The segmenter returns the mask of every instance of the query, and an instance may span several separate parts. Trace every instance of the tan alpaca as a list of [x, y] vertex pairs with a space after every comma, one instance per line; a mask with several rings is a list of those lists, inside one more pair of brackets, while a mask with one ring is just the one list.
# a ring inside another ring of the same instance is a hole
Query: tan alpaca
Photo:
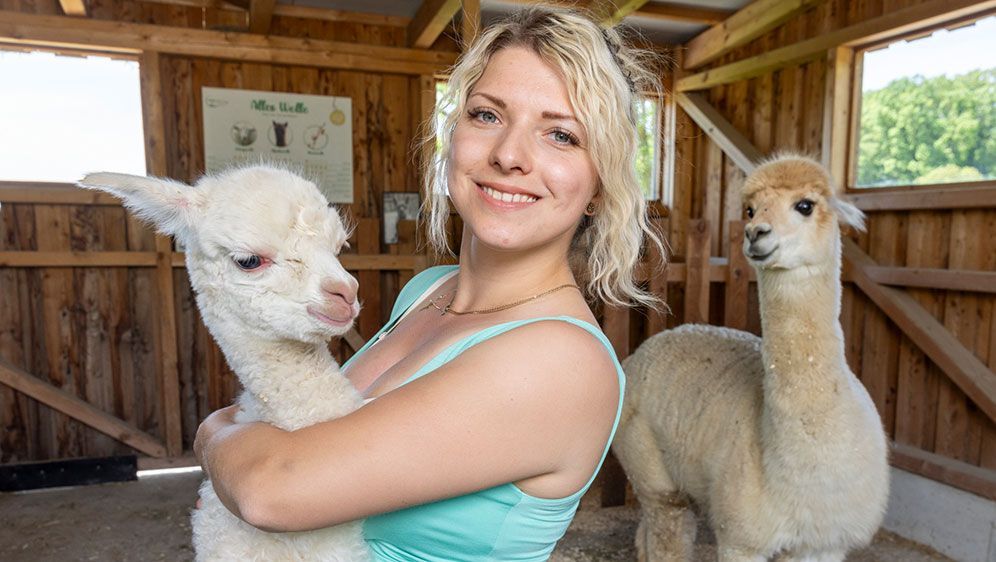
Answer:
[[691, 556], [695, 529], [686, 498], [690, 498], [705, 512], [716, 534], [719, 561], [761, 561], [780, 554], [782, 560], [841, 561], [849, 549], [869, 543], [881, 522], [889, 493], [885, 435], [873, 402], [846, 364], [840, 323], [840, 222], [861, 228], [862, 213], [834, 193], [827, 172], [812, 159], [784, 155], [758, 167], [746, 180], [742, 196], [750, 218], [743, 249], [757, 272], [764, 340], [746, 332], [705, 325], [687, 325], [650, 337], [624, 364], [628, 379], [622, 424], [612, 447], [630, 478], [643, 510], [636, 540], [640, 561], [687, 560]]

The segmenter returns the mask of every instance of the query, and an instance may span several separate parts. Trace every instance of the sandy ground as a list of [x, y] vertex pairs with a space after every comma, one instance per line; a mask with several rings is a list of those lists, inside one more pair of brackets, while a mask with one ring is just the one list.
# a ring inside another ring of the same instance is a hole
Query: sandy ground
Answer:
[[[189, 561], [193, 559], [190, 537], [189, 513], [202, 477], [198, 471], [184, 474], [144, 478], [135, 482], [0, 495], [0, 560], [5, 562], [132, 561]], [[635, 507], [598, 508], [595, 491], [585, 498], [574, 522], [552, 557], [551, 562], [628, 562], [636, 560], [633, 539], [639, 515]], [[932, 551], [882, 531], [870, 547], [854, 553], [847, 559], [852, 562], [929, 562], [950, 560]], [[715, 550], [709, 531], [699, 531], [700, 541], [695, 562], [715, 561]]]

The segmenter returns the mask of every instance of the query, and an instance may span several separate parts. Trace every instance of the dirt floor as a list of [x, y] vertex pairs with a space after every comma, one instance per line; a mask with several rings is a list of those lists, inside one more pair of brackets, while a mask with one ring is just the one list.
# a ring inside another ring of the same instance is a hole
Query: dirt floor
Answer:
[[[199, 472], [163, 476], [147, 477], [135, 482], [0, 495], [0, 562], [132, 561], [188, 561], [193, 559], [190, 537], [189, 513], [202, 477]], [[635, 507], [598, 508], [596, 501], [597, 494], [588, 494], [571, 527], [551, 558], [551, 562], [619, 562], [636, 560], [633, 539], [639, 515]], [[870, 547], [853, 553], [847, 560], [855, 562], [929, 562], [950, 560], [933, 551], [885, 532], [880, 532]], [[715, 561], [715, 548], [708, 530], [700, 532], [696, 562]]]

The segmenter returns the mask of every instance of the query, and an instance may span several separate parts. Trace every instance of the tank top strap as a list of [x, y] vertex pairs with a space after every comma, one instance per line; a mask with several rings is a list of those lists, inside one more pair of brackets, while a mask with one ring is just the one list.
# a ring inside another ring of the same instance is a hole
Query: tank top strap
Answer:
[[437, 281], [459, 268], [457, 265], [446, 265], [427, 268], [413, 277], [401, 290], [395, 302], [388, 325], [392, 324], [412, 306], [421, 299], [424, 295]]
[[402, 289], [396, 299], [389, 321], [378, 331], [342, 365], [343, 370], [356, 358], [377, 342], [385, 334], [390, 331], [411, 308], [415, 303], [419, 302], [428, 291], [442, 279], [459, 267], [455, 265], [446, 265], [427, 268], [413, 277]]

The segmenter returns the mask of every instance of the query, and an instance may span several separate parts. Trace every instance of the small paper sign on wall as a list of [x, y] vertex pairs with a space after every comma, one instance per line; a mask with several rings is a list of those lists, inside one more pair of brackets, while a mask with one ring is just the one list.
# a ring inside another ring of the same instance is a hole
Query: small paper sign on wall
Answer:
[[213, 173], [235, 164], [265, 161], [287, 163], [291, 169], [316, 182], [329, 201], [335, 203], [353, 203], [352, 122], [350, 98], [202, 87], [202, 99], [206, 172]]

